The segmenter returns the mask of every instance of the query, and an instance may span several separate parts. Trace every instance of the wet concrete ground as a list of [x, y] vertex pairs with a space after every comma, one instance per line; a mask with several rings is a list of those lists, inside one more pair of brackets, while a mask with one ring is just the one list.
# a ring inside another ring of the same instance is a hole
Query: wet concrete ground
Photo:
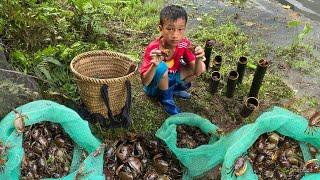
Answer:
[[285, 5], [289, 5], [291, 9], [292, 9], [303, 14], [307, 17], [317, 21], [320, 21], [320, 4], [318, 0], [277, 0], [281, 3]]
[[[264, 42], [272, 47], [273, 50], [278, 47], [285, 47], [291, 44], [295, 36], [303, 29], [302, 25], [295, 28], [290, 28], [287, 26], [288, 22], [295, 20], [299, 21], [303, 24], [308, 23], [312, 25], [313, 31], [306, 37], [305, 42], [313, 45], [314, 55], [320, 55], [320, 22], [312, 20], [302, 14], [291, 9], [285, 9], [282, 4], [275, 0], [248, 0], [244, 7], [240, 8], [233, 6], [227, 1], [224, 2], [215, 0], [195, 0], [191, 1], [183, 0], [174, 0], [169, 2], [171, 3], [180, 4], [187, 8], [188, 11], [195, 15], [195, 17], [190, 18], [190, 22], [191, 26], [196, 24], [196, 16], [202, 13], [207, 13], [219, 10], [221, 12], [218, 17], [216, 17], [219, 23], [225, 22], [226, 18], [232, 16], [238, 17], [231, 19], [245, 32], [251, 37], [251, 42], [253, 45], [259, 43]], [[281, 75], [288, 86], [292, 88], [298, 95], [315, 96], [320, 102], [320, 70], [312, 75], [306, 74], [290, 68], [286, 69], [279, 69], [276, 67], [271, 67]], [[281, 59], [273, 59], [274, 55], [271, 51], [268, 58], [272, 61], [281, 61]]]

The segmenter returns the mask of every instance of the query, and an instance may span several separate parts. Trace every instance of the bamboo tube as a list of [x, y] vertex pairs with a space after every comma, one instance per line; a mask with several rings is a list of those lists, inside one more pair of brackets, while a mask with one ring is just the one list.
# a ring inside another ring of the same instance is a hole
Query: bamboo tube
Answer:
[[252, 83], [248, 96], [249, 97], [258, 97], [258, 94], [264, 77], [266, 72], [267, 66], [268, 68], [269, 62], [267, 60], [263, 59], [261, 59], [258, 63], [257, 69], [256, 69]]
[[242, 57], [239, 58], [237, 66], [237, 71], [239, 75], [238, 82], [238, 84], [241, 84], [245, 73], [245, 70], [247, 62], [247, 58], [242, 56]]
[[248, 97], [243, 105], [243, 106], [240, 112], [240, 115], [244, 118], [248, 117], [252, 112], [258, 108], [259, 104], [259, 100], [257, 98], [253, 97]]
[[204, 63], [205, 63], [206, 69], [207, 71], [209, 68], [211, 55], [213, 46], [215, 42], [216, 41], [211, 40], [207, 40], [205, 46], [204, 50], [205, 52], [205, 57], [206, 59]]
[[238, 76], [238, 72], [233, 70], [234, 71], [230, 71], [228, 76], [227, 87], [226, 96], [229, 98], [233, 97], [234, 92], [236, 87], [237, 80], [239, 75]]
[[213, 70], [215, 71], [219, 71], [222, 63], [222, 56], [218, 55], [216, 57], [215, 55], [214, 61]]
[[217, 91], [221, 77], [221, 75], [219, 71], [213, 71], [211, 75], [210, 88], [210, 92], [213, 94], [215, 94]]

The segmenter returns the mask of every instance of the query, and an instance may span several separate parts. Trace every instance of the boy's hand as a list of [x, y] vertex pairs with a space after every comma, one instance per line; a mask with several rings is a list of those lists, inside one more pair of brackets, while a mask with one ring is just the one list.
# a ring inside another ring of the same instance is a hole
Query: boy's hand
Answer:
[[161, 61], [162, 61], [163, 57], [163, 53], [162, 51], [157, 49], [153, 49], [152, 51], [151, 49], [150, 55], [152, 58], [150, 62], [155, 66], [158, 66]]
[[197, 46], [195, 49], [195, 52], [194, 53], [196, 57], [196, 61], [197, 60], [205, 61], [205, 55], [204, 57], [205, 53], [204, 50], [201, 46]]

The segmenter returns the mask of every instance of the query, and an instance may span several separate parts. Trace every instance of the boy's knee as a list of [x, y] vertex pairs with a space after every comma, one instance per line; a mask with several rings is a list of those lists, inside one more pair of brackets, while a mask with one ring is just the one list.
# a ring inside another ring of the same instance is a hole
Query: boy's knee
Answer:
[[158, 66], [156, 70], [154, 78], [158, 79], [157, 80], [157, 81], [161, 81], [163, 79], [168, 78], [168, 68], [164, 62], [162, 61]]
[[199, 71], [195, 74], [193, 75], [197, 77], [206, 72], [206, 68], [204, 63], [201, 63], [201, 67], [200, 71]]
[[206, 67], [204, 63], [203, 63], [200, 73], [200, 75], [206, 72]]

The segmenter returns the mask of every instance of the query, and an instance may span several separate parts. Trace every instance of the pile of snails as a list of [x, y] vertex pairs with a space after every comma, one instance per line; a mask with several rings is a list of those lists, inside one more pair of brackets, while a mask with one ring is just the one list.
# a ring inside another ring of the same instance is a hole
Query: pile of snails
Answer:
[[[290, 138], [285, 136], [281, 136], [273, 131], [272, 133], [268, 134], [264, 134], [261, 136], [259, 138], [249, 150], [249, 157], [253, 164], [253, 168], [258, 177], [264, 179], [301, 179], [305, 172], [309, 170], [307, 166], [310, 165], [311, 161], [305, 163], [302, 154], [299, 144], [294, 140]], [[315, 147], [312, 147], [313, 151], [315, 151]]]
[[128, 132], [126, 137], [108, 144], [104, 156], [104, 172], [107, 179], [149, 179], [182, 179], [182, 167], [179, 162], [169, 151], [163, 144], [154, 137], [148, 136], [139, 136], [132, 132]]
[[319, 173], [320, 171], [319, 161], [315, 157], [318, 152], [318, 149], [309, 144], [309, 151], [312, 159], [305, 162], [304, 161], [300, 147], [298, 143], [294, 140], [290, 138], [285, 136], [281, 136], [274, 132], [261, 135], [258, 139], [248, 151], [248, 153], [243, 155], [236, 159], [234, 164], [228, 173], [237, 176], [242, 176], [246, 172], [247, 168], [247, 163], [251, 163], [255, 174], [257, 175], [259, 179], [301, 179], [305, 173]]
[[181, 125], [177, 125], [177, 147], [182, 148], [187, 148], [192, 149], [197, 147], [201, 145], [208, 144], [210, 139], [210, 134], [206, 134], [202, 132], [200, 128], [193, 126]]
[[28, 179], [51, 178], [59, 178], [67, 175], [69, 171], [72, 159], [72, 153], [74, 145], [71, 139], [68, 134], [66, 134], [59, 124], [57, 124], [50, 122], [43, 122], [26, 127], [23, 133], [23, 146], [25, 154], [22, 161], [21, 174], [21, 179]]

